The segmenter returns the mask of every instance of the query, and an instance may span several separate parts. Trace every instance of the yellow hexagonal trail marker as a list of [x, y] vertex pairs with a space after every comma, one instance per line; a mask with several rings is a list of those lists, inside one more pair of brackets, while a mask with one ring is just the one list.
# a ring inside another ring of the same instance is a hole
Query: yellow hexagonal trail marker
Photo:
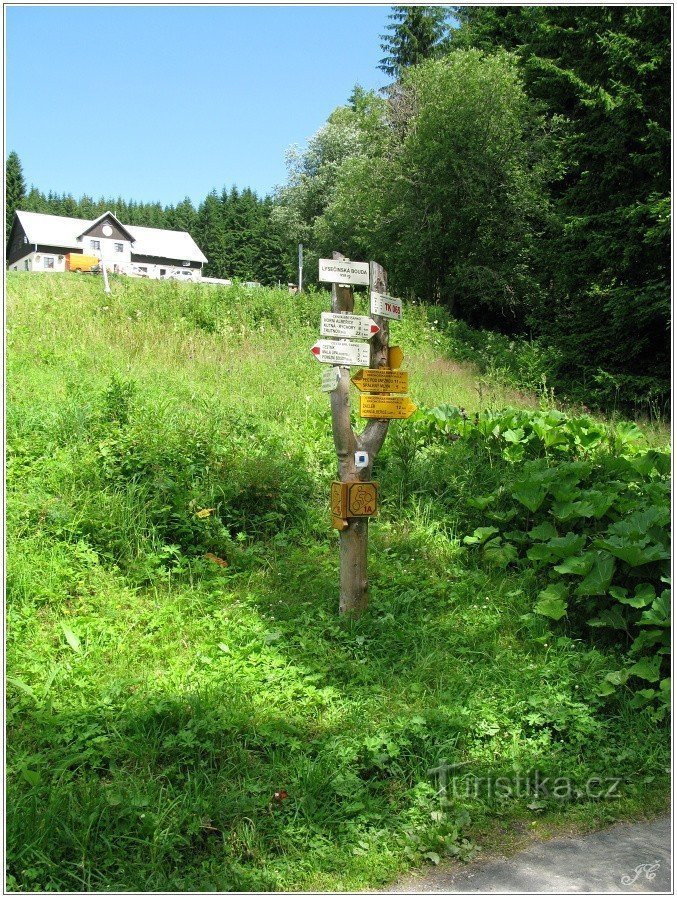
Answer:
[[377, 498], [377, 482], [368, 481], [348, 484], [348, 509], [349, 517], [363, 517], [375, 515], [378, 509]]
[[371, 481], [359, 481], [348, 483], [333, 480], [331, 487], [331, 504], [332, 524], [336, 529], [343, 530], [347, 525], [347, 518], [369, 517], [378, 513], [378, 483]]

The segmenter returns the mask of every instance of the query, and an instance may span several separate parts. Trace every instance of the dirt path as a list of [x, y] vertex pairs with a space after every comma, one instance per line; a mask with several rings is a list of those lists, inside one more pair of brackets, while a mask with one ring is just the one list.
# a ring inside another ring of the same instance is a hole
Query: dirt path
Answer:
[[556, 893], [592, 893], [671, 892], [671, 855], [670, 816], [664, 816], [648, 823], [618, 824], [606, 830], [574, 838], [561, 838], [535, 843], [511, 857], [480, 858], [467, 865], [454, 864], [446, 868], [439, 867], [408, 876], [390, 888], [388, 892], [515, 893], [535, 892]]

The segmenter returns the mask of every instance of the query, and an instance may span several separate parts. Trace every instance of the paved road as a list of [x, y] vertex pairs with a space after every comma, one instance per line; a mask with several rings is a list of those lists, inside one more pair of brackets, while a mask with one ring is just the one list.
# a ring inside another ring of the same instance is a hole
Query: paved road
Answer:
[[574, 838], [561, 838], [534, 844], [510, 858], [479, 859], [465, 866], [455, 865], [447, 870], [437, 868], [409, 876], [389, 888], [389, 892], [450, 892], [513, 893], [517, 892], [580, 893], [671, 892], [670, 816], [665, 816], [648, 823], [619, 824], [603, 831]]

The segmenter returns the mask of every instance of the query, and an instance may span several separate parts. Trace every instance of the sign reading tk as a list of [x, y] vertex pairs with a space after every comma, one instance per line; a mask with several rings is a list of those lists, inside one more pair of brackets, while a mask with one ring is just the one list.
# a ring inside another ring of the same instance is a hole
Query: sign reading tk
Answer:
[[353, 366], [370, 365], [370, 345], [366, 343], [359, 343], [346, 340], [319, 340], [310, 350], [320, 362], [334, 365]]
[[386, 294], [382, 294], [371, 290], [371, 313], [384, 317], [396, 320], [402, 320], [402, 301]]
[[346, 260], [341, 260], [319, 259], [319, 280], [324, 282], [359, 285], [367, 285], [370, 283], [369, 274], [369, 262], [353, 262]]

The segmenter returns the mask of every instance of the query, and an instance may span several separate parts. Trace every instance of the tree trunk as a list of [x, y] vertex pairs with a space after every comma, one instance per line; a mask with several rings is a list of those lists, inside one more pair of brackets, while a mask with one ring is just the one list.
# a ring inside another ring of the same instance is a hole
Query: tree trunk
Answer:
[[[339, 367], [340, 377], [337, 388], [330, 393], [332, 417], [332, 427], [338, 462], [338, 477], [344, 483], [371, 480], [373, 462], [384, 441], [388, 427], [389, 421], [371, 420], [360, 435], [355, 435], [350, 423], [350, 373], [348, 367]], [[360, 614], [368, 605], [367, 547], [368, 543], [368, 518], [348, 518], [348, 527], [339, 532], [340, 556], [340, 589], [339, 612], [349, 614]], [[373, 339], [370, 368], [381, 367], [388, 364], [388, 323], [384, 318], [374, 316], [381, 329]], [[332, 285], [332, 312], [354, 312], [353, 288]], [[381, 267], [372, 262], [370, 266], [371, 289], [386, 290], [385, 273]], [[355, 453], [359, 450], [367, 451], [369, 456], [368, 467], [358, 470], [355, 466]], [[334, 252], [332, 257], [339, 260], [344, 258], [341, 254]]]

